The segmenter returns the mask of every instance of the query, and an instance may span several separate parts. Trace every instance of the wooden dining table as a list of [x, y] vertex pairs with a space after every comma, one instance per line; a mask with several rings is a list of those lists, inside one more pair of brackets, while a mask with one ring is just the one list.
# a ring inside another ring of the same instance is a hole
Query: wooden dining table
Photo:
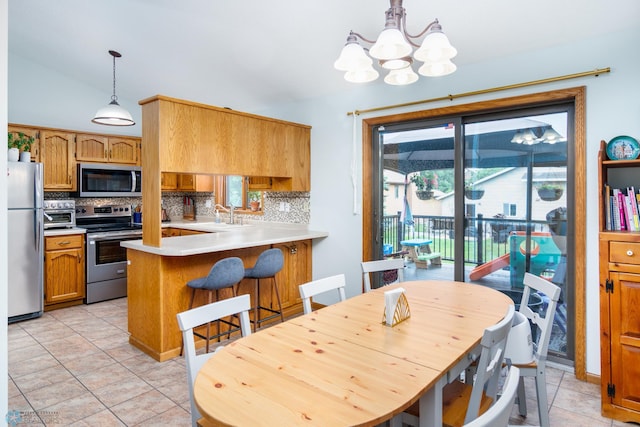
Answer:
[[[442, 388], [462, 371], [470, 362], [470, 354], [477, 348], [485, 328], [501, 321], [513, 301], [505, 294], [487, 287], [454, 281], [426, 280], [400, 283], [373, 290], [262, 330], [228, 344], [205, 363], [197, 376], [194, 387], [194, 397], [199, 411], [212, 425], [255, 426], [370, 426], [392, 419], [419, 399], [421, 426], [442, 426]], [[408, 319], [392, 327], [383, 323], [384, 292], [399, 287], [403, 287], [412, 314]]]

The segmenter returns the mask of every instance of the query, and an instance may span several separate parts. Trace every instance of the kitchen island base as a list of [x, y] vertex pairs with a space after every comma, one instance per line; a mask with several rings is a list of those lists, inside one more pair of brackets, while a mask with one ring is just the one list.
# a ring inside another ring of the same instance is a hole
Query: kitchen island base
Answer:
[[[302, 309], [298, 286], [311, 280], [311, 239], [280, 244], [267, 245], [224, 251], [185, 256], [165, 256], [128, 248], [127, 257], [129, 261], [128, 272], [128, 327], [130, 334], [129, 343], [159, 361], [165, 361], [179, 355], [182, 337], [176, 318], [177, 313], [187, 310], [189, 305], [190, 289], [186, 286], [187, 282], [196, 278], [206, 276], [214, 263], [223, 258], [235, 256], [241, 258], [245, 266], [254, 265], [260, 253], [269, 248], [280, 248], [285, 256], [284, 267], [278, 274], [277, 278], [282, 305], [286, 317], [301, 313]], [[251, 294], [252, 305], [254, 304], [253, 285], [252, 281], [247, 279], [241, 282], [237, 290], [238, 294]], [[261, 306], [276, 306], [275, 296], [266, 290], [261, 293]], [[232, 292], [224, 290], [220, 292], [220, 299], [230, 297]], [[205, 296], [200, 295], [203, 300], [196, 299], [193, 305], [203, 305]]]

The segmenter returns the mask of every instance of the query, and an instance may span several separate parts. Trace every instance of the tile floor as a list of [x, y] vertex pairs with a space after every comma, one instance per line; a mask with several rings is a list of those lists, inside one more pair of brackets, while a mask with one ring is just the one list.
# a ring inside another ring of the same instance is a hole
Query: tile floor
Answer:
[[[116, 300], [68, 308], [45, 313], [41, 318], [9, 325], [8, 337], [9, 379], [9, 411], [18, 411], [19, 425], [126, 426], [190, 426], [189, 401], [184, 360], [180, 357], [161, 364], [128, 344], [126, 298]], [[600, 416], [599, 386], [577, 381], [571, 373], [555, 368], [548, 368], [548, 390], [551, 426], [620, 426], [627, 425]], [[538, 419], [533, 382], [527, 382], [529, 416], [525, 419], [518, 417], [515, 405], [510, 424], [536, 425]]]

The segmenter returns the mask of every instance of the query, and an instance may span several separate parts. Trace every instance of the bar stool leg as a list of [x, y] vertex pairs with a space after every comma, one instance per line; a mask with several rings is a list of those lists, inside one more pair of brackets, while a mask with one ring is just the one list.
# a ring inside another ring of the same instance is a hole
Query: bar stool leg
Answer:
[[260, 279], [256, 277], [255, 286], [255, 294], [254, 315], [254, 332], [257, 331], [258, 326], [259, 326], [260, 298]]
[[275, 291], [277, 299], [279, 314], [280, 312], [281, 321], [284, 322], [284, 317], [281, 302], [278, 288], [277, 283], [275, 276], [273, 276], [272, 280], [273, 280], [272, 284], [275, 289]]

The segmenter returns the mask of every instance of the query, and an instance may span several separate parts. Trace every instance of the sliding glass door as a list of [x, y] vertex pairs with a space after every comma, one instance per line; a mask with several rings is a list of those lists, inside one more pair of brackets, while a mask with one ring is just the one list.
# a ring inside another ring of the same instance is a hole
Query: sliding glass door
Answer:
[[[562, 288], [562, 299], [555, 321], [550, 353], [566, 361], [573, 359], [572, 289], [571, 264], [573, 225], [571, 221], [573, 183], [571, 170], [573, 103], [478, 115], [445, 117], [435, 120], [387, 124], [376, 128], [373, 133], [374, 181], [373, 198], [377, 207], [372, 223], [376, 229], [373, 245], [380, 257], [405, 257], [407, 279], [442, 279], [472, 282], [500, 289], [519, 303], [525, 271], [546, 278]], [[535, 309], [544, 310], [548, 301], [545, 295], [539, 295], [529, 302]]]

